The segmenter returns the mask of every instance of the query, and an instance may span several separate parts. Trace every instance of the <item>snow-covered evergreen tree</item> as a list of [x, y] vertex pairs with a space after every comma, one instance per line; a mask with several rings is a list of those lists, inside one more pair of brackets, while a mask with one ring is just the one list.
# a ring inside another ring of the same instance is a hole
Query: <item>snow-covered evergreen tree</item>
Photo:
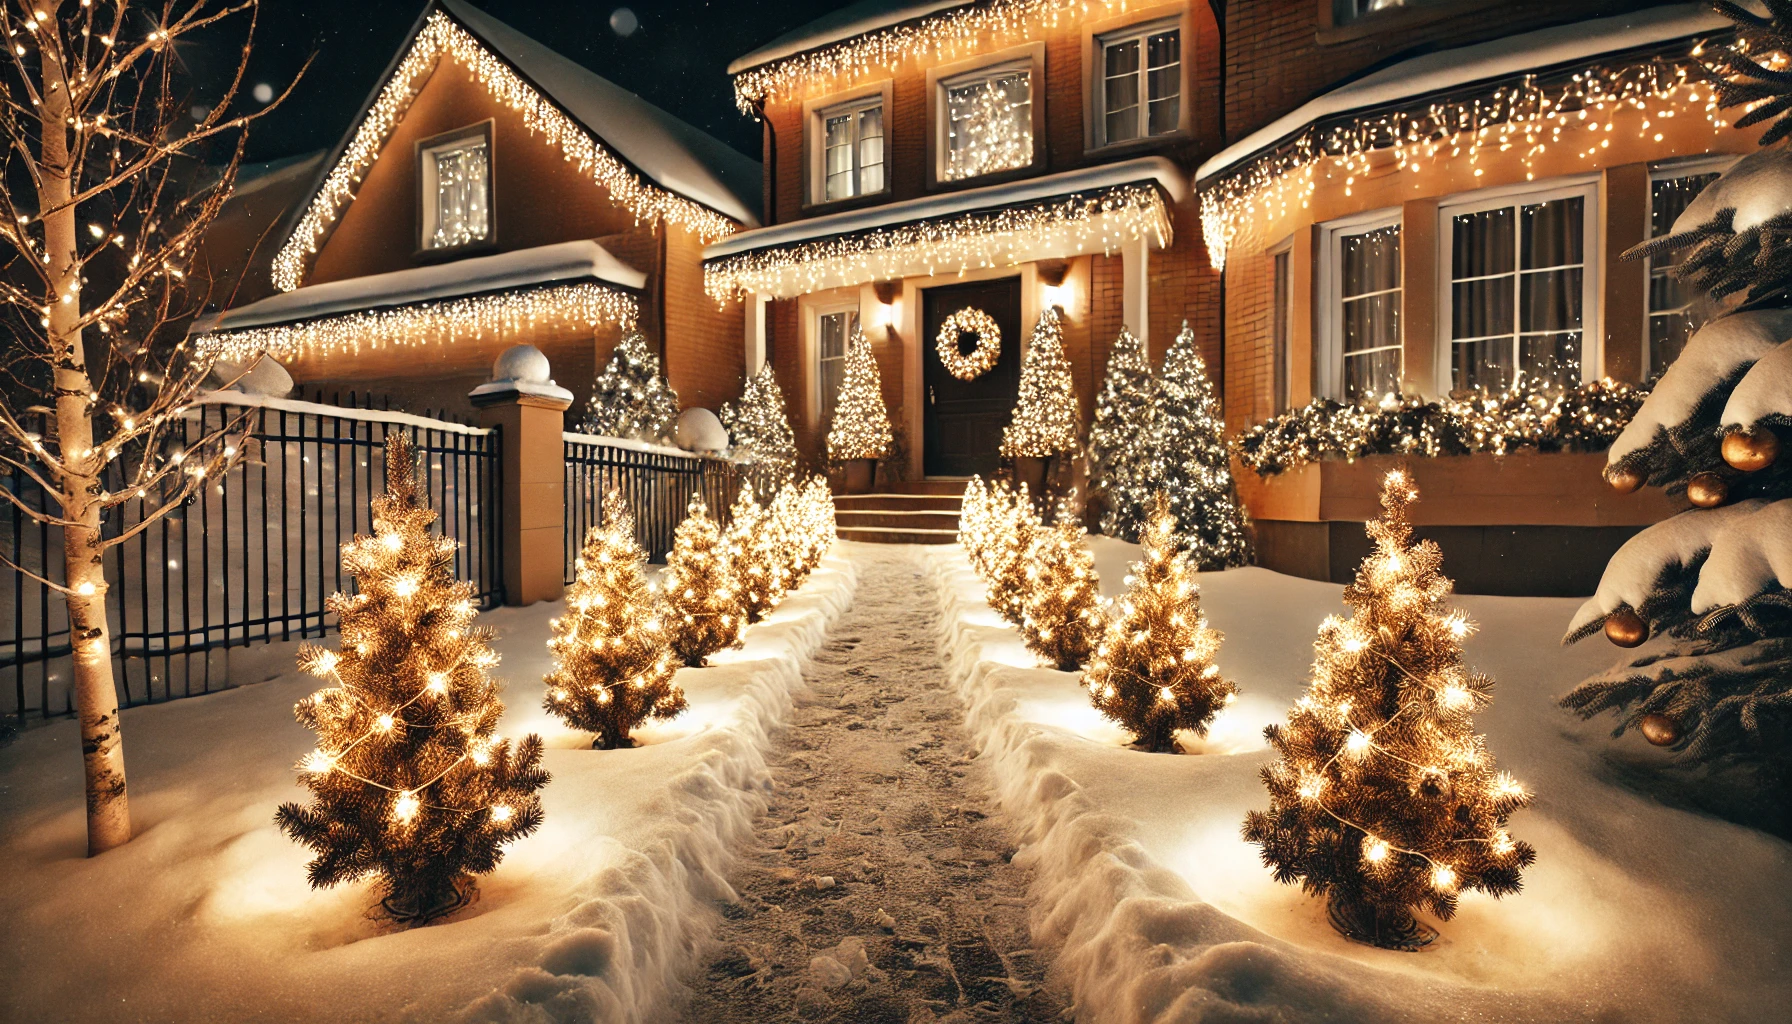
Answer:
[[1102, 509], [1101, 528], [1105, 534], [1136, 542], [1143, 527], [1153, 490], [1150, 478], [1150, 437], [1156, 388], [1144, 344], [1124, 326], [1110, 349], [1103, 387], [1096, 397], [1094, 418], [1089, 435], [1089, 468], [1091, 487]]
[[[1696, 507], [1638, 533], [1611, 559], [1595, 595], [1574, 616], [1566, 639], [1571, 642], [1601, 630], [1623, 648], [1661, 639], [1625, 663], [1584, 683], [1563, 700], [1584, 717], [1610, 710], [1620, 714], [1618, 732], [1636, 727], [1651, 741], [1704, 763], [1739, 760], [1768, 768], [1783, 788], [1792, 776], [1792, 465], [1780, 453], [1792, 428], [1792, 224], [1785, 183], [1792, 168], [1786, 136], [1792, 135], [1792, 84], [1787, 75], [1728, 48], [1715, 50], [1710, 72], [1720, 106], [1759, 104], [1736, 120], [1738, 128], [1772, 120], [1758, 149], [1711, 183], [1679, 217], [1668, 234], [1625, 255], [1651, 257], [1686, 248], [1677, 274], [1709, 295], [1718, 315], [1697, 330], [1610, 451], [1605, 475], [1620, 492], [1648, 485], [1685, 493]], [[1767, 19], [1727, 4], [1717, 5], [1752, 38], [1751, 55], [1792, 50], [1792, 1], [1766, 0]]]
[[679, 411], [678, 396], [662, 376], [659, 356], [650, 350], [643, 335], [631, 329], [617, 344], [606, 367], [596, 380], [578, 429], [582, 433], [611, 437], [636, 439], [658, 444], [672, 444]]
[[769, 361], [747, 382], [738, 403], [725, 403], [719, 416], [728, 430], [736, 458], [756, 465], [761, 471], [756, 482], [769, 494], [794, 474], [798, 457], [793, 434], [786, 415], [784, 398]]
[[1230, 465], [1230, 452], [1224, 436], [1224, 424], [1191, 327], [1185, 321], [1179, 336], [1165, 358], [1157, 389], [1156, 412], [1144, 447], [1152, 464], [1148, 477], [1168, 498], [1170, 510], [1178, 522], [1181, 545], [1199, 569], [1208, 570], [1239, 566], [1249, 561], [1250, 545], [1244, 508], [1238, 497]]

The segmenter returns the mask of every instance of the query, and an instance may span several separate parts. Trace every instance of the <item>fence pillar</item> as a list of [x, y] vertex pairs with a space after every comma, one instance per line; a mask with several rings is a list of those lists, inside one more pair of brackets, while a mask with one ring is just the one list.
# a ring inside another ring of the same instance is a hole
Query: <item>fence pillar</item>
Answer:
[[472, 390], [468, 396], [478, 411], [481, 426], [500, 429], [502, 500], [501, 545], [506, 605], [523, 605], [559, 599], [563, 592], [564, 466], [564, 412], [572, 404], [572, 394], [552, 381], [548, 360], [536, 347], [524, 344], [507, 349], [494, 363], [491, 381]]

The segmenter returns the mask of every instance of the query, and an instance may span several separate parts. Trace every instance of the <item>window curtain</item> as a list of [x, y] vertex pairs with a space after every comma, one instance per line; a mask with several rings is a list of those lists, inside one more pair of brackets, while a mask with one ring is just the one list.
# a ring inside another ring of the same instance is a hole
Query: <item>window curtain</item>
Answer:
[[449, 248], [488, 238], [490, 226], [488, 203], [489, 164], [487, 143], [481, 140], [471, 144], [437, 150], [432, 153], [436, 178], [436, 206], [435, 227], [430, 244], [430, 248]]

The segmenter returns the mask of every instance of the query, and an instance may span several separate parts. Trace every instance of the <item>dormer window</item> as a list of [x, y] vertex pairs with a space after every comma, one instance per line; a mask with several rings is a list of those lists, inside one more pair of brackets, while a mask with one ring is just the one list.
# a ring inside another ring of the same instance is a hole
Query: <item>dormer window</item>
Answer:
[[494, 235], [491, 152], [491, 120], [420, 141], [417, 145], [418, 162], [420, 250], [434, 253], [481, 247], [490, 243]]
[[1030, 60], [987, 68], [942, 82], [945, 137], [939, 176], [942, 181], [956, 181], [1027, 167], [1034, 162], [1032, 68]]

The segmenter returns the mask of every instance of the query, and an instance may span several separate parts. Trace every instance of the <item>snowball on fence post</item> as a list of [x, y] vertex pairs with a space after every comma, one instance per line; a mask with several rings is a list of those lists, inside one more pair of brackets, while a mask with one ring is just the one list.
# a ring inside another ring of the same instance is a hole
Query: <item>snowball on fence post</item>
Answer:
[[527, 344], [510, 347], [495, 360], [491, 380], [468, 393], [482, 427], [500, 429], [501, 499], [499, 524], [506, 605], [525, 605], [562, 597], [564, 573], [564, 446], [565, 412], [573, 402], [573, 393], [554, 384], [548, 360], [539, 350]]

